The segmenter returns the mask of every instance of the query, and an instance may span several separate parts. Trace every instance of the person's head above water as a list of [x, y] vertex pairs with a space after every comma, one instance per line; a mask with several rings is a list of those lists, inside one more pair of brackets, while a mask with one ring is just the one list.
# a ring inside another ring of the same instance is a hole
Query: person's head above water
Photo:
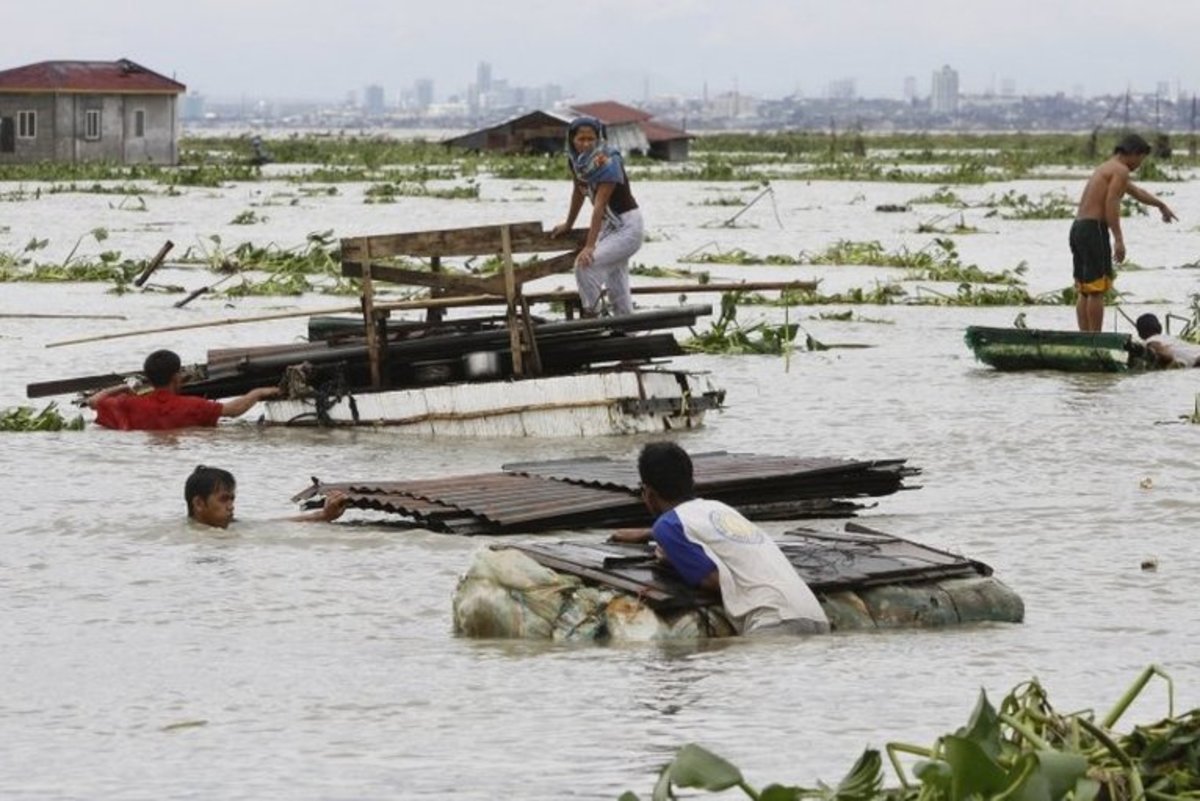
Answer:
[[184, 493], [189, 518], [204, 525], [224, 529], [232, 522], [236, 495], [236, 480], [230, 472], [219, 468], [201, 465], [196, 467], [186, 481]]
[[1140, 338], [1146, 340], [1151, 337], [1162, 333], [1162, 327], [1158, 318], [1153, 313], [1147, 313], [1138, 317], [1135, 323], [1136, 329]]
[[637, 465], [642, 487], [643, 500], [652, 513], [657, 515], [684, 501], [692, 499], [695, 494], [692, 460], [683, 448], [672, 442], [663, 441], [646, 444], [640, 452]]
[[152, 386], [156, 388], [164, 388], [169, 386], [174, 378], [181, 370], [181, 358], [171, 350], [156, 350], [147, 356], [143, 365], [143, 373]]

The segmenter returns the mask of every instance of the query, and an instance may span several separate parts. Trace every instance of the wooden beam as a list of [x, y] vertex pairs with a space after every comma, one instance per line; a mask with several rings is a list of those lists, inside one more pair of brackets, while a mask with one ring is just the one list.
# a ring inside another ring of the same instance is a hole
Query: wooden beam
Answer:
[[[370, 268], [372, 278], [399, 284], [431, 287], [445, 294], [505, 294], [504, 286], [506, 279], [503, 273], [486, 276], [476, 276], [459, 273], [437, 272], [410, 269], [372, 262]], [[517, 285], [572, 269], [576, 255], [575, 251], [566, 253], [513, 268], [513, 278]], [[363, 265], [358, 262], [342, 262], [342, 276], [360, 279], [363, 275]]]
[[513, 370], [514, 375], [519, 376], [524, 375], [524, 363], [522, 351], [520, 322], [517, 317], [517, 286], [514, 280], [513, 272], [510, 230], [509, 226], [501, 226], [501, 237], [502, 276], [504, 280], [504, 291], [506, 303], [506, 321], [509, 333]]
[[539, 222], [523, 222], [501, 226], [497, 225], [345, 238], [341, 240], [342, 261], [362, 262], [369, 241], [372, 254], [377, 258], [405, 255], [423, 257], [464, 256], [499, 253], [502, 249], [500, 228], [508, 227], [510, 231], [510, 247], [514, 253], [546, 252], [581, 247], [586, 238], [586, 229], [576, 229], [560, 237], [552, 238]]
[[362, 280], [363, 291], [362, 296], [363, 315], [365, 330], [365, 336], [368, 352], [371, 384], [374, 389], [380, 389], [382, 384], [381, 377], [379, 342], [375, 316], [374, 292], [371, 268], [371, 242], [366, 243], [365, 260], [366, 266], [363, 271]]

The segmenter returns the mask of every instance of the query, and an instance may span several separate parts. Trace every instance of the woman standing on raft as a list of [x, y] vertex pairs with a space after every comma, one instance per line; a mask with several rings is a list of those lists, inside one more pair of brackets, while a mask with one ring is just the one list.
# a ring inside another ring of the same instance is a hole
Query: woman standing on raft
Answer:
[[636, 201], [633, 197], [620, 153], [607, 145], [603, 123], [593, 117], [581, 117], [572, 121], [568, 127], [566, 148], [573, 179], [573, 189], [567, 220], [553, 229], [552, 236], [560, 236], [571, 230], [581, 209], [585, 195], [591, 200], [593, 208], [586, 241], [575, 262], [575, 273], [584, 316], [597, 316], [602, 288], [606, 288], [615, 314], [630, 314], [633, 307], [629, 281], [629, 258], [640, 248], [643, 238], [643, 221]]

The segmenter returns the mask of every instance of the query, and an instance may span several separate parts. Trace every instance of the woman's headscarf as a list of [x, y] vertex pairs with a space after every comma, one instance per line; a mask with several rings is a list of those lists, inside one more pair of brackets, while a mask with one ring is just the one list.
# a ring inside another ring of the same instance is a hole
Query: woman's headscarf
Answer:
[[[566, 148], [573, 172], [590, 187], [600, 183], [624, 183], [625, 179], [619, 151], [607, 144], [605, 126], [597, 118], [584, 116], [575, 119], [568, 125]], [[588, 127], [594, 130], [597, 136], [597, 144], [591, 150], [576, 154], [573, 140], [576, 132], [583, 127]]]

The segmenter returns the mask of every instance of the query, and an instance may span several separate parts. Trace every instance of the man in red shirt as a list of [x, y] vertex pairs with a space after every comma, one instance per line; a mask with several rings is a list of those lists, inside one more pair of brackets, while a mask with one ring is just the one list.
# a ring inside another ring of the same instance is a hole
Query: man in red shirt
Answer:
[[144, 362], [143, 373], [154, 389], [145, 395], [132, 394], [124, 384], [100, 391], [88, 398], [87, 403], [97, 414], [96, 423], [106, 427], [121, 430], [165, 430], [201, 426], [214, 427], [221, 417], [239, 417], [261, 400], [276, 396], [281, 391], [276, 387], [257, 388], [244, 395], [222, 403], [203, 398], [178, 394], [183, 382], [180, 357], [170, 350], [159, 350], [150, 354]]

